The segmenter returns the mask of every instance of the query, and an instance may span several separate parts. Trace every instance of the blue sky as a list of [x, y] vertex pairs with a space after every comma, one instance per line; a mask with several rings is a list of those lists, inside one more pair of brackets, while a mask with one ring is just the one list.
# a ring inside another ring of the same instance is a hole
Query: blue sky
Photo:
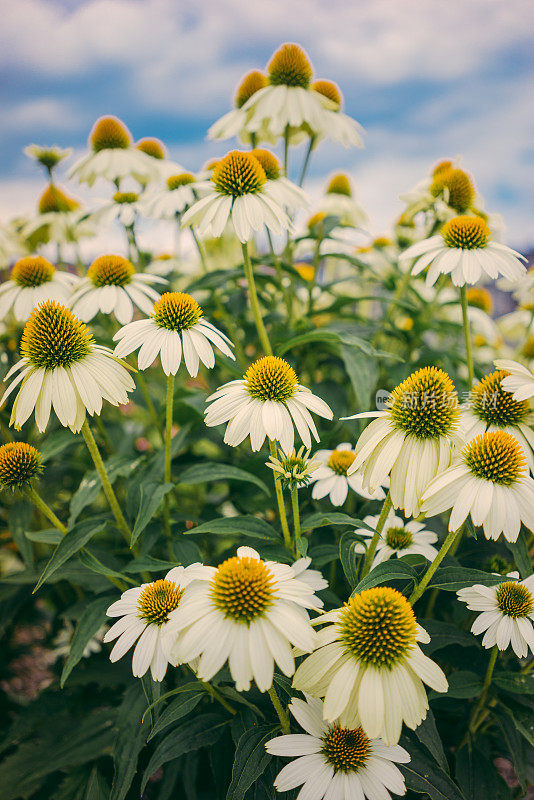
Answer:
[[302, 43], [312, 58], [317, 76], [336, 80], [344, 92], [347, 112], [359, 120], [367, 131], [364, 151], [346, 151], [340, 146], [322, 145], [312, 165], [312, 192], [334, 168], [352, 173], [362, 202], [369, 209], [375, 233], [383, 232], [401, 206], [397, 196], [411, 187], [441, 158], [461, 156], [463, 166], [472, 173], [490, 211], [504, 215], [510, 243], [523, 247], [534, 243], [534, 3], [526, 0], [286, 0], [92, 0], [18, 0], [3, 7], [0, 34], [2, 109], [0, 124], [0, 220], [33, 209], [43, 179], [21, 151], [28, 142], [69, 145], [81, 154], [93, 121], [101, 114], [114, 113], [124, 119], [136, 138], [153, 134], [164, 140], [174, 158], [194, 170], [210, 156], [224, 153], [231, 145], [205, 142], [206, 127], [229, 108], [235, 85], [246, 70], [264, 67], [272, 51], [285, 40]]

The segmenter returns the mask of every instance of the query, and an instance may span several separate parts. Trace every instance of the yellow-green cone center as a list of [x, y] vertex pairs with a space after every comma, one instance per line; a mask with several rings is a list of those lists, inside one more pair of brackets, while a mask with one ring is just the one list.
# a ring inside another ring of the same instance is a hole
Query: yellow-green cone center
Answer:
[[471, 403], [473, 412], [488, 424], [503, 427], [513, 426], [526, 421], [530, 413], [529, 401], [516, 401], [511, 394], [502, 388], [502, 381], [509, 373], [503, 370], [498, 370], [484, 377], [474, 388], [471, 394]]
[[292, 397], [298, 383], [296, 374], [291, 366], [283, 359], [273, 356], [266, 356], [253, 363], [248, 369], [244, 376], [245, 388], [252, 397], [265, 401], [283, 401]]
[[458, 249], [464, 249], [468, 250], [485, 248], [491, 236], [491, 232], [485, 221], [481, 217], [461, 216], [452, 219], [445, 223], [441, 231], [444, 243], [448, 247]]
[[523, 585], [514, 581], [507, 581], [498, 585], [497, 590], [496, 597], [499, 609], [504, 614], [512, 618], [523, 617], [533, 613], [534, 611], [534, 598], [531, 592]]
[[178, 292], [166, 292], [155, 302], [152, 316], [158, 326], [172, 330], [179, 331], [188, 329], [198, 322], [203, 313], [201, 308], [198, 304], [191, 296], [186, 293]]
[[13, 267], [11, 273], [11, 279], [19, 285], [23, 287], [32, 287], [39, 286], [49, 281], [53, 278], [55, 271], [55, 267], [46, 259], [40, 256], [29, 256], [18, 260]]
[[131, 281], [131, 279], [136, 272], [131, 262], [121, 256], [109, 255], [104, 255], [97, 258], [91, 265], [88, 271], [88, 277], [96, 287], [100, 287], [108, 285], [123, 286]]
[[276, 180], [281, 176], [282, 172], [281, 165], [276, 156], [266, 149], [256, 148], [251, 151], [251, 153], [261, 165], [264, 170], [267, 180]]
[[347, 774], [361, 770], [366, 764], [369, 756], [370, 746], [370, 741], [362, 728], [352, 729], [343, 728], [336, 724], [328, 729], [322, 738], [322, 752], [324, 756], [336, 772], [342, 772]]
[[219, 193], [236, 197], [260, 191], [267, 179], [263, 168], [259, 162], [251, 153], [239, 151], [233, 151], [217, 162], [212, 172], [211, 179]]
[[274, 576], [263, 561], [253, 558], [236, 556], [222, 563], [218, 568], [211, 584], [211, 596], [216, 606], [227, 617], [241, 623], [248, 624], [255, 619], [264, 615], [273, 602], [273, 596]]
[[185, 172], [183, 173], [174, 175], [167, 177], [167, 186], [170, 191], [172, 191], [186, 185], [193, 183], [195, 179], [194, 175], [190, 173]]
[[179, 585], [170, 580], [165, 579], [161, 579], [147, 585], [139, 596], [138, 601], [138, 616], [146, 622], [160, 626], [168, 621], [168, 617], [171, 612], [177, 608], [185, 590]]
[[88, 355], [93, 340], [85, 325], [64, 306], [54, 301], [45, 301], [30, 316], [25, 326], [21, 341], [21, 354], [31, 362], [34, 366], [47, 369], [53, 369], [60, 366], [67, 367]]
[[413, 543], [413, 536], [411, 532], [404, 527], [391, 527], [386, 532], [385, 539], [386, 544], [393, 549], [400, 550], [407, 548]]
[[239, 109], [257, 92], [268, 85], [267, 77], [260, 72], [255, 70], [247, 74], [242, 80], [236, 91], [235, 100], [235, 106]]
[[116, 204], [130, 204], [135, 203], [138, 199], [138, 194], [134, 192], [119, 192], [114, 193], [113, 200]]
[[346, 475], [349, 468], [352, 464], [356, 456], [354, 452], [347, 450], [342, 450], [334, 449], [331, 454], [328, 461], [328, 466], [338, 475]]
[[443, 371], [434, 367], [425, 367], [415, 372], [394, 389], [388, 401], [391, 417], [398, 428], [421, 439], [437, 439], [451, 434], [456, 428], [460, 414], [457, 395], [450, 377]]
[[101, 117], [95, 124], [90, 136], [90, 145], [95, 152], [107, 149], [127, 149], [132, 143], [131, 135], [128, 130], [120, 120], [114, 117]]
[[10, 442], [0, 446], [0, 486], [7, 488], [20, 488], [29, 483], [42, 470], [40, 454], [35, 447], [23, 442]]
[[506, 486], [514, 484], [525, 471], [526, 467], [526, 460], [519, 444], [513, 436], [505, 431], [493, 431], [481, 435], [472, 440], [463, 450], [464, 461], [470, 469], [473, 474], [482, 479]]
[[283, 45], [279, 49], [273, 56], [268, 66], [269, 81], [271, 85], [282, 85], [305, 88], [309, 87], [313, 72], [311, 64], [307, 55], [301, 47], [295, 44], [288, 43]]
[[462, 213], [469, 210], [475, 198], [475, 190], [472, 182], [469, 176], [463, 170], [444, 166], [440, 169], [439, 164], [434, 173], [433, 180], [430, 189], [431, 194], [435, 197], [445, 196], [450, 207], [459, 213]]

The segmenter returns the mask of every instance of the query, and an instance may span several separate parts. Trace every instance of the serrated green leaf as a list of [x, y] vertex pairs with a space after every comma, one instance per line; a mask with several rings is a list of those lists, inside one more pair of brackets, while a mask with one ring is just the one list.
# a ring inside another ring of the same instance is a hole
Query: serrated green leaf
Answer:
[[403, 560], [395, 558], [392, 558], [375, 566], [368, 575], [363, 578], [354, 589], [354, 593], [358, 593], [364, 590], [385, 584], [389, 581], [394, 581], [403, 580], [408, 588], [416, 585], [417, 581], [417, 574], [413, 567], [412, 567]]
[[135, 581], [123, 574], [106, 566], [89, 551], [85, 549], [81, 549], [79, 556], [79, 559], [82, 564], [92, 571], [110, 578], [115, 578], [135, 586]]
[[201, 689], [194, 689], [189, 693], [182, 693], [171, 702], [161, 714], [151, 731], [148, 738], [149, 741], [164, 730], [168, 726], [185, 716], [196, 707], [202, 698], [206, 696], [206, 692]]
[[58, 544], [63, 539], [63, 535], [58, 529], [53, 528], [51, 529], [45, 529], [38, 531], [26, 531], [26, 538], [31, 541], [53, 545]]
[[265, 770], [272, 757], [265, 749], [265, 743], [274, 737], [280, 726], [266, 725], [258, 725], [246, 730], [239, 739], [236, 749], [232, 771], [232, 778], [225, 800], [243, 800], [247, 791]]
[[163, 501], [163, 499], [174, 487], [174, 483], [162, 483], [150, 482], [141, 484], [139, 491], [139, 505], [135, 522], [132, 532], [130, 547], [132, 547], [157, 511]]
[[414, 732], [420, 742], [424, 745], [444, 771], [449, 773], [449, 766], [444, 751], [442, 742], [437, 729], [433, 712], [429, 709], [426, 717]]
[[230, 480], [250, 483], [258, 487], [267, 494], [270, 494], [270, 490], [264, 482], [255, 475], [237, 467], [221, 463], [207, 461], [200, 464], [196, 464], [186, 469], [178, 475], [177, 483], [188, 484], [196, 484], [214, 481], [223, 481]]
[[355, 587], [358, 582], [359, 566], [365, 553], [357, 551], [357, 546], [363, 543], [364, 539], [352, 532], [345, 532], [341, 538], [339, 544], [339, 557], [346, 577], [351, 589]]
[[431, 579], [428, 588], [438, 588], [445, 591], [456, 591], [459, 589], [471, 586], [478, 583], [487, 586], [492, 586], [502, 582], [502, 576], [491, 573], [484, 572], [480, 570], [456, 566], [447, 566], [438, 568]]
[[102, 531], [108, 519], [104, 517], [95, 517], [76, 524], [65, 534], [42, 573], [35, 587], [34, 592], [36, 592], [44, 582], [50, 578], [53, 573], [90, 541], [91, 538]]

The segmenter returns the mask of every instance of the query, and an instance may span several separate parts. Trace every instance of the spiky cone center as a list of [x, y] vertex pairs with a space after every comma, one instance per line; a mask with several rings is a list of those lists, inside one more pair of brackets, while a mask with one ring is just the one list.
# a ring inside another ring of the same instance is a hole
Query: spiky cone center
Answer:
[[175, 190], [183, 186], [191, 184], [195, 181], [195, 176], [191, 173], [186, 172], [178, 174], [169, 176], [166, 182], [167, 184], [167, 188], [171, 191]]
[[487, 423], [501, 427], [513, 426], [525, 421], [530, 413], [529, 401], [518, 401], [514, 399], [513, 395], [502, 388], [502, 381], [509, 373], [504, 370], [497, 370], [483, 378], [474, 388], [471, 393], [471, 405], [475, 414]]
[[266, 176], [267, 180], [276, 180], [281, 176], [282, 172], [281, 164], [274, 154], [269, 151], [270, 150], [259, 148], [251, 150], [251, 154], [256, 158], [263, 168]]
[[199, 305], [189, 294], [181, 292], [166, 292], [155, 302], [152, 317], [158, 326], [167, 329], [177, 331], [187, 330], [197, 323], [203, 315], [203, 311]]
[[472, 440], [463, 450], [463, 459], [473, 474], [480, 478], [500, 485], [509, 486], [514, 484], [526, 470], [526, 460], [522, 450], [516, 438], [511, 434], [505, 431], [492, 431], [483, 434]]
[[447, 373], [435, 367], [425, 367], [415, 372], [394, 389], [388, 401], [389, 410], [395, 426], [420, 439], [435, 439], [452, 434], [458, 424], [460, 413], [457, 393], [451, 380]]
[[177, 608], [185, 590], [179, 585], [168, 579], [160, 579], [145, 586], [138, 599], [138, 616], [142, 619], [151, 624], [160, 626], [168, 621], [169, 614]]
[[20, 259], [16, 262], [11, 271], [10, 278], [20, 286], [25, 287], [32, 287], [39, 286], [52, 280], [56, 270], [52, 263], [41, 256], [29, 256]]
[[42, 303], [31, 314], [25, 326], [21, 341], [21, 354], [30, 361], [33, 366], [49, 370], [59, 367], [67, 367], [87, 356], [90, 351], [93, 340], [85, 325], [67, 308], [58, 302], [50, 300]]
[[139, 195], [134, 192], [121, 192], [119, 191], [114, 194], [113, 199], [115, 203], [120, 205], [125, 204], [131, 204], [135, 203], [138, 199]]
[[79, 203], [74, 199], [69, 197], [57, 187], [50, 185], [43, 193], [40, 198], [38, 206], [38, 210], [40, 214], [52, 213], [67, 213], [75, 210], [79, 207]]
[[250, 366], [244, 376], [245, 388], [251, 397], [265, 401], [277, 401], [282, 402], [292, 397], [298, 384], [298, 379], [294, 370], [284, 359], [274, 356], [266, 356], [259, 359]]
[[332, 177], [328, 184], [326, 191], [327, 194], [337, 194], [352, 197], [352, 190], [349, 177], [343, 173], [338, 173]]
[[496, 595], [497, 603], [500, 611], [505, 615], [513, 618], [524, 617], [530, 614], [534, 611], [534, 597], [527, 587], [515, 581], [507, 581], [498, 585]]
[[6, 488], [21, 488], [29, 484], [33, 478], [42, 471], [41, 458], [39, 451], [31, 445], [24, 442], [8, 442], [0, 447], [0, 486]]
[[328, 460], [328, 466], [338, 475], [346, 475], [349, 468], [355, 459], [356, 455], [352, 451], [335, 449], [332, 452]]
[[365, 664], [377, 667], [390, 669], [401, 659], [416, 642], [416, 619], [411, 605], [401, 593], [390, 587], [378, 587], [362, 591], [350, 598], [343, 608], [338, 623], [341, 641], [346, 651]]
[[322, 752], [324, 756], [331, 765], [335, 773], [342, 772], [347, 774], [360, 771], [366, 764], [370, 753], [370, 741], [361, 727], [354, 729], [343, 728], [336, 724], [329, 728], [322, 738]]
[[100, 287], [110, 285], [123, 286], [130, 282], [136, 271], [130, 261], [121, 256], [111, 255], [103, 255], [94, 260], [88, 271], [87, 276], [95, 286]]
[[132, 143], [132, 138], [130, 133], [126, 126], [117, 118], [112, 116], [98, 118], [91, 132], [89, 140], [90, 145], [95, 152], [107, 149], [128, 149]]
[[257, 159], [250, 153], [236, 150], [229, 153], [217, 162], [212, 171], [211, 179], [219, 193], [236, 197], [260, 191], [267, 179], [263, 168]]
[[308, 484], [311, 476], [311, 469], [308, 461], [309, 451], [304, 458], [294, 453], [288, 457], [281, 453], [280, 459], [274, 459], [270, 457], [271, 462], [280, 467], [277, 471], [282, 473], [282, 477], [289, 485], [304, 486]]
[[281, 85], [308, 88], [310, 84], [313, 73], [312, 65], [309, 58], [303, 49], [299, 45], [291, 43], [286, 43], [277, 50], [272, 57], [268, 65], [268, 69], [269, 81], [271, 85]]
[[161, 141], [155, 138], [142, 138], [136, 145], [136, 149], [158, 160], [163, 160], [166, 156], [166, 151], [165, 147]]
[[66, 155], [60, 151], [53, 148], [49, 149], [45, 148], [40, 148], [35, 154], [36, 160], [44, 167], [49, 170], [52, 170]]
[[430, 189], [431, 194], [435, 197], [439, 197], [443, 195], [447, 189], [448, 205], [456, 211], [462, 213], [470, 209], [475, 198], [475, 191], [473, 183], [469, 175], [461, 169], [444, 167], [434, 174]]
[[454, 169], [454, 163], [450, 160], [443, 160], [437, 164], [434, 168], [432, 172], [432, 176], [435, 177], [443, 173]]
[[468, 288], [466, 293], [468, 304], [473, 307], [479, 308], [488, 314], [491, 314], [493, 309], [493, 300], [488, 290], [480, 287], [473, 286]]
[[266, 76], [259, 71], [254, 70], [245, 75], [236, 90], [234, 103], [236, 108], [240, 109], [251, 97], [259, 91], [267, 86], [269, 82]]
[[253, 558], [235, 556], [222, 563], [218, 568], [210, 587], [211, 597], [217, 608], [227, 617], [241, 623], [247, 624], [260, 617], [272, 606], [274, 598], [274, 587], [275, 581], [272, 573], [263, 561]]
[[337, 106], [337, 111], [342, 106], [343, 100], [342, 92], [335, 82], [321, 79], [314, 82], [310, 88], [329, 100]]
[[483, 218], [463, 215], [454, 218], [445, 223], [441, 231], [444, 242], [447, 247], [468, 250], [484, 248], [487, 244], [491, 237], [491, 231]]
[[381, 250], [392, 245], [392, 241], [390, 238], [383, 236], [379, 236], [374, 239], [372, 244], [373, 248]]
[[387, 530], [384, 538], [387, 545], [393, 549], [400, 550], [407, 548], [413, 543], [413, 534], [403, 526], [393, 526]]

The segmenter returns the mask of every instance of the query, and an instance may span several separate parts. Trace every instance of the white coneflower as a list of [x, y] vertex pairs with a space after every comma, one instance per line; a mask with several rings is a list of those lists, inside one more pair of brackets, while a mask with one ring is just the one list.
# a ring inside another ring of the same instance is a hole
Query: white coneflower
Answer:
[[86, 278], [82, 279], [70, 301], [72, 309], [82, 321], [88, 322], [99, 312], [106, 314], [113, 314], [122, 326], [132, 321], [135, 305], [146, 314], [151, 314], [154, 302], [161, 296], [148, 284], [155, 283], [166, 284], [167, 280], [159, 276], [151, 274], [136, 273], [133, 265], [127, 258], [115, 255], [104, 255], [97, 258], [90, 266]]
[[377, 417], [362, 433], [355, 447], [356, 457], [348, 471], [348, 476], [361, 469], [363, 473], [363, 487], [373, 492], [383, 483], [390, 473], [390, 490], [393, 507], [403, 509], [408, 517], [417, 517], [420, 512], [421, 495], [431, 479], [450, 465], [454, 444], [460, 444], [458, 431], [460, 414], [457, 393], [451, 380], [445, 372], [434, 367], [425, 367], [415, 372], [393, 390], [388, 400], [386, 410], [358, 414], [348, 418]]
[[295, 673], [293, 684], [295, 688], [325, 699], [323, 717], [326, 721], [350, 728], [361, 726], [370, 738], [381, 737], [388, 746], [398, 743], [403, 722], [412, 730], [426, 718], [428, 703], [423, 683], [440, 692], [447, 692], [448, 684], [443, 671], [421, 651], [417, 643], [430, 641], [428, 634], [418, 625], [411, 605], [401, 593], [390, 587], [377, 587], [354, 594], [342, 608], [327, 613], [314, 622], [332, 623], [323, 628], [318, 635], [318, 649], [304, 660]]
[[41, 453], [34, 447], [26, 442], [8, 442], [0, 446], [0, 489], [21, 489], [30, 485], [33, 479], [39, 476], [43, 469]]
[[278, 792], [286, 792], [303, 785], [298, 797], [313, 800], [391, 800], [390, 792], [403, 796], [406, 791], [403, 775], [395, 764], [410, 762], [410, 754], [399, 745], [387, 746], [380, 738], [370, 739], [361, 727], [351, 727], [325, 723], [323, 719], [323, 702], [308, 695], [305, 701], [294, 697], [289, 705], [290, 712], [306, 733], [279, 736], [266, 742], [266, 751], [273, 755], [294, 759], [281, 770], [273, 783]]
[[10, 394], [21, 384], [12, 409], [10, 424], [19, 429], [35, 410], [35, 419], [38, 430], [42, 432], [46, 429], [52, 406], [62, 426], [68, 426], [74, 432], [79, 432], [85, 420], [86, 414], [100, 414], [103, 399], [115, 405], [128, 403], [127, 392], [134, 390], [134, 382], [120, 360], [113, 356], [109, 348], [97, 345], [83, 323], [64, 306], [54, 301], [45, 301], [32, 313], [24, 329], [21, 342], [21, 359], [7, 374], [5, 380], [19, 372], [0, 400], [1, 406]]
[[340, 443], [334, 450], [318, 450], [313, 457], [322, 465], [314, 471], [312, 479], [314, 483], [312, 494], [313, 499], [321, 499], [328, 495], [331, 503], [335, 506], [341, 506], [346, 500], [349, 488], [366, 499], [383, 500], [386, 495], [380, 485], [372, 493], [363, 489], [363, 475], [359, 471], [348, 476], [348, 472], [355, 459], [356, 455], [350, 443]]
[[326, 80], [317, 80], [311, 85], [311, 89], [321, 95], [327, 102], [323, 115], [323, 123], [319, 131], [313, 132], [317, 139], [327, 137], [335, 141], [339, 141], [346, 147], [354, 146], [362, 149], [364, 145], [362, 136], [363, 130], [360, 124], [342, 111], [343, 101], [343, 95], [338, 85], [332, 81]]
[[56, 270], [52, 263], [41, 256], [28, 256], [18, 260], [11, 270], [10, 278], [0, 286], [0, 320], [5, 319], [11, 310], [15, 319], [19, 322], [26, 322], [34, 309], [42, 302], [46, 300], [55, 300], [67, 305], [78, 278], [74, 275]]
[[[268, 78], [258, 70], [253, 70], [245, 75], [236, 89], [234, 101], [234, 108], [216, 121], [208, 130], [208, 138], [224, 140], [236, 136], [245, 144], [249, 144], [252, 136], [246, 132], [245, 125], [248, 114], [242, 110], [244, 105], [254, 94], [268, 85]], [[275, 139], [266, 129], [256, 136], [258, 141], [271, 141], [274, 145]]]
[[56, 145], [47, 147], [34, 144], [30, 144], [23, 149], [24, 154], [31, 158], [44, 167], [48, 174], [63, 160], [69, 157], [72, 153], [72, 148], [62, 148]]
[[138, 193], [130, 191], [126, 192], [118, 191], [113, 196], [111, 200], [105, 202], [97, 209], [89, 214], [89, 218], [91, 222], [105, 228], [115, 222], [119, 222], [126, 227], [131, 227], [135, 222], [139, 214], [143, 211]]
[[527, 367], [515, 361], [507, 359], [499, 359], [494, 362], [497, 368], [505, 370], [509, 373], [502, 381], [502, 388], [506, 391], [512, 394], [514, 399], [520, 402], [534, 397], [534, 373]]
[[257, 159], [263, 168], [267, 179], [267, 181], [264, 187], [264, 192], [280, 205], [288, 208], [293, 212], [308, 205], [308, 200], [305, 193], [301, 188], [284, 176], [282, 166], [278, 159], [268, 150], [259, 148], [255, 148], [251, 152], [253, 156]]
[[168, 176], [185, 171], [182, 165], [168, 158], [167, 150], [164, 144], [159, 139], [152, 137], [144, 137], [135, 144], [135, 148], [149, 156], [152, 160], [153, 166], [157, 177], [165, 180]]
[[278, 456], [270, 455], [266, 466], [273, 470], [280, 478], [284, 486], [286, 486], [291, 489], [296, 488], [301, 488], [308, 485], [312, 479], [312, 473], [321, 466], [318, 461], [311, 459], [309, 450], [305, 451], [305, 447], [303, 446], [297, 451], [293, 449], [288, 456], [280, 448]]
[[447, 220], [459, 214], [463, 214], [473, 210], [475, 205], [480, 206], [482, 201], [477, 197], [475, 187], [471, 176], [451, 160], [445, 160], [438, 163], [433, 170], [432, 174], [421, 181], [411, 191], [401, 195], [401, 199], [407, 203], [408, 207], [405, 212], [411, 219], [416, 213], [432, 210], [437, 220]]
[[268, 131], [270, 137], [280, 137], [288, 130], [300, 131], [306, 129], [318, 133], [323, 132], [328, 123], [324, 113], [328, 109], [336, 112], [336, 105], [324, 95], [311, 88], [313, 69], [308, 56], [298, 44], [286, 43], [275, 52], [267, 67], [268, 85], [255, 92], [242, 107], [242, 112], [246, 117], [245, 130], [261, 139], [263, 131]]
[[210, 680], [227, 662], [238, 691], [247, 691], [253, 679], [262, 693], [272, 686], [275, 661], [285, 675], [292, 675], [295, 667], [291, 644], [305, 652], [313, 651], [316, 636], [311, 626], [306, 609], [316, 609], [322, 606], [310, 584], [297, 578], [292, 567], [272, 561], [263, 561], [255, 550], [248, 547], [239, 547], [236, 556], [226, 560], [218, 568], [204, 567], [202, 577], [187, 588], [179, 608], [171, 614], [164, 635], [164, 647], [170, 659], [190, 662], [200, 657], [196, 675], [202, 680]]
[[95, 231], [92, 224], [80, 207], [80, 203], [55, 185], [50, 184], [41, 196], [38, 205], [38, 214], [25, 223], [21, 230], [22, 235], [28, 239], [35, 238], [39, 241], [47, 242], [51, 241], [57, 244], [68, 244], [79, 241], [81, 237], [94, 236]]
[[464, 427], [466, 440], [470, 440], [488, 431], [503, 430], [512, 434], [521, 445], [530, 470], [534, 471], [534, 433], [531, 427], [534, 418], [527, 400], [517, 401], [504, 387], [504, 381], [509, 374], [506, 370], [498, 370], [486, 376], [476, 384], [469, 396], [467, 403], [462, 408], [461, 422]]
[[267, 177], [263, 168], [259, 162], [251, 153], [236, 150], [229, 153], [217, 162], [211, 176], [212, 189], [186, 211], [182, 219], [182, 226], [197, 226], [200, 237], [211, 236], [215, 238], [221, 235], [226, 225], [230, 222], [238, 239], [244, 243], [250, 240], [254, 231], [259, 231], [265, 226], [276, 234], [280, 234], [291, 227], [291, 221], [280, 204], [274, 200], [270, 189], [266, 189]]
[[[372, 562], [371, 569], [394, 556], [399, 558], [409, 555], [421, 555], [429, 561], [433, 561], [439, 552], [433, 545], [437, 540], [437, 534], [425, 528], [425, 524], [414, 520], [406, 522], [391, 511], [384, 524], [382, 534], [377, 543], [376, 552]], [[375, 531], [379, 520], [379, 515], [374, 516], [366, 516], [363, 521]], [[373, 536], [373, 532], [366, 528], [357, 528], [355, 533], [370, 540]], [[367, 547], [362, 544], [355, 544], [355, 551], [364, 553]]]
[[180, 172], [167, 177], [165, 184], [144, 197], [141, 203], [142, 211], [146, 216], [157, 219], [172, 219], [184, 212], [206, 193], [206, 181], [188, 172]]
[[110, 654], [110, 661], [115, 662], [124, 656], [136, 642], [132, 663], [132, 672], [135, 677], [142, 677], [150, 669], [153, 680], [160, 681], [164, 679], [168, 663], [175, 666], [180, 662], [169, 661], [162, 646], [162, 641], [169, 623], [170, 614], [178, 608], [182, 600], [186, 587], [204, 572], [201, 564], [194, 564], [187, 567], [178, 566], [170, 570], [164, 578], [125, 591], [119, 600], [110, 605], [106, 612], [109, 617], [120, 617], [104, 635], [104, 643], [117, 640]]
[[427, 516], [433, 516], [452, 508], [449, 523], [449, 531], [458, 530], [469, 514], [475, 527], [482, 525], [486, 539], [497, 539], [502, 532], [507, 540], [513, 542], [517, 540], [522, 522], [534, 532], [534, 480], [529, 476], [525, 457], [521, 446], [513, 435], [505, 431], [492, 431], [478, 436], [465, 446], [453, 464], [429, 483], [423, 495], [421, 509]]
[[278, 441], [285, 453], [292, 451], [294, 444], [294, 430], [295, 426], [306, 448], [311, 446], [311, 434], [319, 442], [319, 437], [310, 411], [330, 420], [334, 414], [325, 402], [299, 383], [296, 373], [285, 360], [274, 356], [266, 356], [259, 359], [250, 366], [242, 379], [232, 381], [224, 385], [206, 399], [208, 404], [205, 413], [205, 423], [209, 428], [228, 422], [224, 442], [235, 447], [249, 435], [252, 450], [257, 451], [261, 448], [266, 437], [273, 441]]
[[69, 173], [69, 177], [75, 178], [81, 183], [86, 183], [91, 187], [97, 178], [103, 178], [112, 182], [116, 182], [128, 177], [133, 177], [143, 184], [154, 178], [157, 174], [154, 159], [134, 146], [131, 134], [122, 121], [112, 115], [97, 119], [89, 137], [90, 152], [74, 164]]
[[462, 215], [449, 220], [438, 234], [413, 245], [403, 252], [400, 257], [400, 263], [416, 259], [411, 273], [415, 276], [428, 267], [427, 282], [432, 286], [441, 274], [450, 274], [452, 282], [455, 286], [477, 283], [483, 276], [496, 279], [500, 274], [515, 282], [525, 274], [526, 269], [520, 260], [525, 260], [521, 254], [500, 243], [491, 241], [492, 232], [482, 217]]
[[477, 584], [457, 591], [458, 599], [467, 604], [469, 610], [481, 612], [472, 624], [471, 631], [476, 635], [483, 633], [482, 645], [488, 649], [497, 645], [499, 650], [506, 650], [510, 645], [519, 659], [527, 657], [529, 648], [534, 655], [534, 575], [522, 581], [508, 580], [491, 587]]
[[327, 187], [325, 196], [320, 202], [320, 212], [324, 213], [327, 217], [332, 216], [339, 217], [341, 226], [354, 227], [361, 227], [368, 223], [368, 216], [362, 207], [358, 204], [354, 198], [353, 191], [349, 177], [342, 173], [332, 176]]
[[139, 348], [138, 367], [142, 370], [148, 368], [159, 354], [163, 371], [168, 375], [176, 375], [183, 358], [190, 376], [197, 377], [200, 360], [208, 368], [213, 368], [215, 361], [213, 346], [217, 348], [226, 356], [236, 359], [231, 350], [232, 343], [224, 334], [204, 318], [202, 309], [190, 295], [180, 292], [166, 292], [158, 299], [151, 310], [150, 318], [132, 322], [119, 330], [114, 336], [114, 340], [119, 342], [115, 349], [115, 356], [124, 357]]

